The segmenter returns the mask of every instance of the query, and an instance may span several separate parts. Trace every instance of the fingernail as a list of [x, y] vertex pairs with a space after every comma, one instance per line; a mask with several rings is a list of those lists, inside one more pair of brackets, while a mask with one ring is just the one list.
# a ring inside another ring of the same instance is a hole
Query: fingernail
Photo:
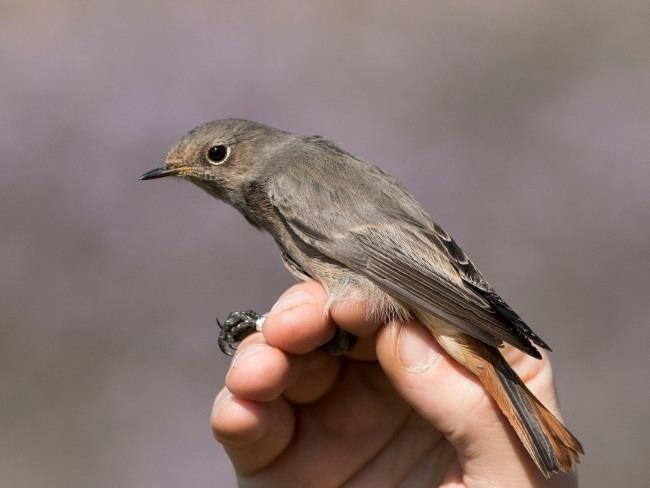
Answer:
[[221, 409], [229, 403], [233, 396], [231, 392], [225, 388], [217, 395], [213, 407], [213, 414], [216, 415], [219, 413]]
[[299, 290], [297, 291], [291, 292], [280, 297], [280, 298], [271, 309], [270, 313], [276, 313], [280, 312], [303, 305], [316, 303], [316, 301], [311, 294], [303, 290]]
[[413, 324], [407, 323], [401, 325], [397, 341], [397, 352], [399, 360], [405, 370], [415, 373], [421, 373], [427, 370], [435, 361], [439, 356], [435, 340], [430, 332], [426, 328]]

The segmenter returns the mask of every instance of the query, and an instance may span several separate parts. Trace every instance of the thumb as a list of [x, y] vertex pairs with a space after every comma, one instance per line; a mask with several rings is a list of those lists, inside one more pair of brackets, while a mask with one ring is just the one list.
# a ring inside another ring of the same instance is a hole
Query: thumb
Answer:
[[475, 377], [445, 353], [429, 331], [420, 322], [412, 321], [405, 323], [392, 322], [382, 327], [377, 334], [377, 354], [379, 362], [390, 380], [401, 395], [422, 417], [443, 434], [456, 450], [466, 485], [478, 486], [487, 481], [504, 486], [544, 486], [546, 481], [537, 470], [507, 422]]

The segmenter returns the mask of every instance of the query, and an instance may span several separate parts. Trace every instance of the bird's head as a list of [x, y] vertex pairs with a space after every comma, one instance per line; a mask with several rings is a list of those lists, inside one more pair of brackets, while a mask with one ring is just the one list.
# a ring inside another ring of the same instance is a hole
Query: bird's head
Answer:
[[172, 176], [179, 177], [190, 181], [213, 195], [236, 205], [239, 191], [245, 185], [256, 179], [262, 172], [264, 164], [275, 149], [291, 138], [291, 134], [255, 122], [239, 119], [223, 119], [198, 126], [181, 138], [167, 154], [164, 165], [147, 172], [140, 177], [142, 181]]

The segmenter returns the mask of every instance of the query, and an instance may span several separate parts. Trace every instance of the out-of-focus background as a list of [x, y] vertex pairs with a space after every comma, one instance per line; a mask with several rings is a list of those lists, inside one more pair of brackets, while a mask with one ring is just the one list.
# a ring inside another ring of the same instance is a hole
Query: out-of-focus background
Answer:
[[579, 471], [584, 486], [650, 486], [649, 367], [650, 177], [650, 7], [646, 1], [495, 2], [251, 1], [167, 1], [59, 2], [3, 0], [0, 9], [0, 481], [3, 487], [231, 486], [235, 478], [223, 450], [212, 440], [208, 420], [212, 399], [222, 384], [227, 360], [217, 352], [215, 316], [250, 307], [264, 312], [290, 282], [272, 240], [252, 229], [236, 212], [187, 184], [166, 181], [140, 183], [137, 176], [160, 163], [175, 140], [198, 123], [229, 116], [249, 118], [295, 132], [323, 134], [396, 175], [459, 241], [493, 284], [554, 348], [553, 358], [564, 417], [588, 450]]

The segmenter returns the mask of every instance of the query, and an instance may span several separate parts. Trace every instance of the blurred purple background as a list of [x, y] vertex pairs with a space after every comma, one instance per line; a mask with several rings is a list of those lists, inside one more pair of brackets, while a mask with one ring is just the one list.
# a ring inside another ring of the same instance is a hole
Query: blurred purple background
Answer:
[[648, 2], [430, 2], [246, 2], [170, 1], [58, 2], [5, 0], [0, 6], [0, 230], [0, 476], [2, 486], [229, 486], [235, 479], [225, 454], [211, 437], [208, 419], [212, 400], [223, 381], [227, 360], [217, 353], [215, 316], [250, 307], [263, 312], [291, 281], [270, 238], [253, 230], [236, 212], [189, 185], [171, 182], [140, 183], [137, 176], [159, 163], [176, 139], [198, 123], [229, 116], [249, 118], [292, 131], [323, 134], [396, 175], [459, 241], [495, 287], [551, 345], [564, 417], [588, 450], [579, 471], [584, 486], [650, 486], [647, 462], [650, 446], [648, 373], [650, 241], [650, 10]]

